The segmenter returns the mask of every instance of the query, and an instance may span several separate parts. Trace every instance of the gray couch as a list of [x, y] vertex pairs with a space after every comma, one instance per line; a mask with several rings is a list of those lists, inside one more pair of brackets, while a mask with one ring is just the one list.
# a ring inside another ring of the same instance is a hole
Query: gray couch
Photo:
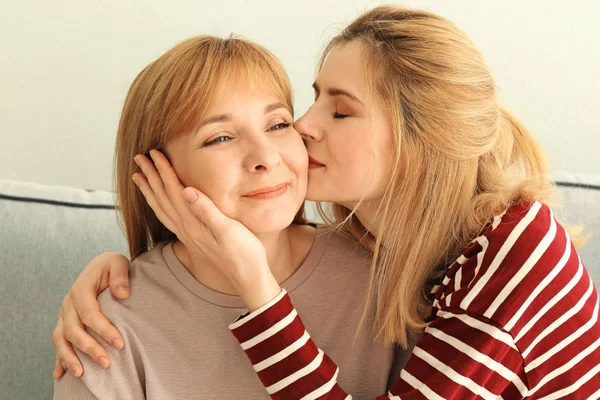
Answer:
[[[51, 342], [51, 334], [56, 322], [57, 311], [62, 298], [85, 264], [98, 253], [108, 251], [126, 252], [125, 238], [118, 226], [112, 193], [12, 181], [0, 180], [0, 223], [1, 227], [0, 254], [0, 399], [52, 399], [52, 377], [54, 351]], [[564, 174], [557, 179], [564, 183], [559, 187], [559, 198], [565, 209], [556, 209], [558, 216], [568, 223], [585, 223], [585, 230], [593, 236], [580, 253], [597, 286], [600, 282], [600, 177], [581, 176]]]

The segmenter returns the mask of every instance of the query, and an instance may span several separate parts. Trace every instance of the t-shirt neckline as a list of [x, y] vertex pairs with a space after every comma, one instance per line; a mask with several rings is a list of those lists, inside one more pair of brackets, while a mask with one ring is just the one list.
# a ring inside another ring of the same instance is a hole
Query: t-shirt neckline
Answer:
[[[229, 308], [246, 308], [245, 304], [241, 297], [218, 292], [204, 285], [197, 280], [178, 259], [173, 249], [173, 241], [164, 245], [160, 251], [168, 267], [178, 280], [190, 291], [198, 297], [208, 302], [218, 306]], [[311, 275], [318, 265], [323, 253], [326, 242], [325, 227], [318, 224], [312, 247], [304, 261], [296, 271], [280, 285], [290, 294], [296, 289]]]

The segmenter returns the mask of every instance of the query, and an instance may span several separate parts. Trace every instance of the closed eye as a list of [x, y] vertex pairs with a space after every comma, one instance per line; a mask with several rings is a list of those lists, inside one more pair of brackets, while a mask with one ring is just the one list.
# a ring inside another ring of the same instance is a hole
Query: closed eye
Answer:
[[348, 117], [350, 115], [343, 114], [337, 113], [339, 112], [334, 112], [333, 117], [335, 119], [343, 119]]

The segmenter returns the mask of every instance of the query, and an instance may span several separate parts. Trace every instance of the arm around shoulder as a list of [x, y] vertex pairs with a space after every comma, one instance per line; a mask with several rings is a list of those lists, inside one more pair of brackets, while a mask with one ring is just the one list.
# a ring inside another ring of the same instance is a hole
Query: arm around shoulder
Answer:
[[55, 400], [84, 399], [145, 399], [145, 393], [144, 373], [139, 358], [139, 350], [134, 334], [124, 321], [128, 318], [123, 313], [124, 309], [116, 298], [115, 300], [108, 290], [101, 294], [99, 299], [102, 309], [123, 335], [126, 345], [120, 350], [113, 348], [105, 340], [95, 333], [89, 330], [88, 331], [99, 343], [107, 349], [111, 362], [110, 366], [106, 369], [97, 365], [91, 357], [76, 349], [77, 355], [80, 358], [84, 371], [82, 378], [77, 378], [69, 372], [61, 379], [56, 381], [54, 387], [54, 396]]

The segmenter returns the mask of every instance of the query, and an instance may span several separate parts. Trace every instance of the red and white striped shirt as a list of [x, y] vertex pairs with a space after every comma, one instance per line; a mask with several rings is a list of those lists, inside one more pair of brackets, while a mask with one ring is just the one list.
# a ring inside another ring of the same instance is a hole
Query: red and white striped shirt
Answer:
[[[549, 207], [537, 202], [516, 205], [494, 219], [449, 268], [441, 285], [435, 289], [434, 317], [414, 349], [413, 354], [388, 393], [377, 399], [546, 399], [600, 399], [600, 343], [599, 296], [564, 228], [555, 220]], [[272, 399], [352, 399], [337, 383], [338, 368], [332, 360], [318, 348], [308, 335], [287, 294], [283, 291], [275, 300], [229, 326], [242, 346]]]

